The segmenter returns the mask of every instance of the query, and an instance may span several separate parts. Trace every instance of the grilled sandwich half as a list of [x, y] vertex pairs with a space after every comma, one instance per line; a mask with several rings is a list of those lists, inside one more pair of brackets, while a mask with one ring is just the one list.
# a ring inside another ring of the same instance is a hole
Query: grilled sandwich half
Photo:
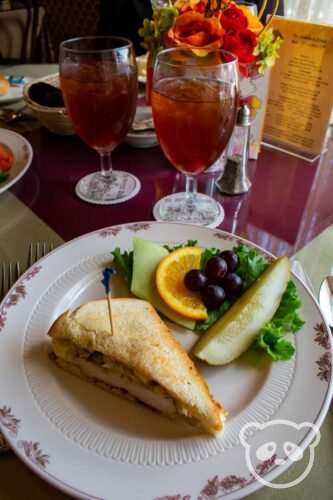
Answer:
[[197, 371], [194, 364], [184, 349], [177, 341], [151, 305], [145, 301], [137, 299], [112, 299], [112, 315], [114, 332], [111, 336], [107, 299], [101, 299], [84, 304], [71, 313], [67, 310], [52, 325], [48, 333], [52, 340], [52, 357], [59, 367], [114, 393], [132, 400], [141, 402], [168, 417], [182, 419], [210, 433], [222, 431], [224, 411], [223, 407], [213, 399], [206, 384]]

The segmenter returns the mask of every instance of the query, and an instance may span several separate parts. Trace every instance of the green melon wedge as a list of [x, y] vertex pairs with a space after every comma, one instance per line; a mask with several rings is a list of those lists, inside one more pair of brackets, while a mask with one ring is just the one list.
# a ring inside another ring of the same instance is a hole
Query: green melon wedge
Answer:
[[253, 343], [260, 329], [274, 316], [290, 278], [290, 263], [288, 257], [280, 257], [266, 268], [255, 282], [203, 335], [195, 345], [192, 352], [199, 359], [211, 365], [224, 365], [233, 361], [246, 351]]
[[163, 300], [160, 296], [156, 286], [156, 270], [160, 262], [169, 252], [160, 245], [150, 241], [138, 238], [133, 238], [133, 272], [131, 286], [131, 292], [136, 296], [151, 303], [155, 308], [167, 318], [176, 323], [186, 328], [194, 330], [195, 325], [195, 321], [185, 317], [172, 310]]

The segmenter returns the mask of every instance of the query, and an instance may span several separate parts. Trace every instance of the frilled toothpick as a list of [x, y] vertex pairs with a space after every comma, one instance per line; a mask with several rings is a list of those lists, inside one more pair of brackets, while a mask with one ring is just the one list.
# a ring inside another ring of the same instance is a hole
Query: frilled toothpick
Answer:
[[103, 276], [103, 280], [101, 280], [101, 282], [104, 286], [107, 297], [108, 306], [110, 323], [111, 331], [111, 335], [115, 334], [114, 333], [113, 323], [112, 316], [111, 295], [110, 286], [110, 280], [112, 275], [116, 274], [116, 273], [115, 269], [111, 268], [105, 268], [102, 272]]

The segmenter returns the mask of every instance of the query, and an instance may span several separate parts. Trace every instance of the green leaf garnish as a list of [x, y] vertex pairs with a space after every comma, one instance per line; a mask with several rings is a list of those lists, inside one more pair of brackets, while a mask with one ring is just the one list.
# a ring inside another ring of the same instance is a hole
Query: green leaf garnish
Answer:
[[122, 252], [120, 248], [117, 247], [114, 251], [110, 252], [114, 257], [115, 264], [116, 264], [119, 270], [123, 275], [128, 283], [131, 284], [133, 271], [133, 251], [128, 252], [126, 251]]
[[9, 172], [7, 172], [0, 170], [0, 182], [3, 182], [8, 179], [9, 176]]
[[163, 245], [164, 248], [170, 253], [180, 248], [187, 247], [187, 246], [192, 247], [197, 246], [198, 242], [197, 240], [187, 240], [187, 243], [183, 244], [179, 244], [174, 246], [167, 245]]
[[282, 34], [279, 30], [267, 30], [262, 33], [258, 38], [258, 43], [254, 50], [254, 55], [258, 57], [257, 65], [259, 73], [262, 74], [268, 69], [266, 68], [272, 67], [278, 57], [278, 53], [281, 46], [284, 41]]

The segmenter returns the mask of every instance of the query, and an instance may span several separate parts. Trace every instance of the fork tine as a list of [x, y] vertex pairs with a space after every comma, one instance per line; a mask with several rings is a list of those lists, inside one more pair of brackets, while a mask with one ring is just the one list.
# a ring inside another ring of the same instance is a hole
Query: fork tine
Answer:
[[33, 243], [30, 243], [29, 248], [27, 264], [27, 269], [31, 267], [33, 264]]
[[21, 275], [20, 264], [21, 263], [17, 262], [15, 264], [15, 283], [19, 279]]
[[37, 262], [39, 260], [40, 256], [40, 242], [37, 242], [36, 245], [35, 258], [35, 262]]
[[43, 245], [43, 251], [42, 256], [44, 256], [46, 255], [53, 250], [53, 243], [51, 242], [44, 242]]
[[3, 261], [2, 266], [1, 280], [0, 297], [1, 302], [5, 295], [5, 291], [6, 275], [6, 267], [4, 262]]
[[10, 289], [20, 277], [20, 266], [19, 262], [15, 262], [15, 267], [10, 261], [7, 266], [5, 262], [3, 262], [1, 268], [1, 276], [0, 299], [1, 302], [5, 296]]
[[33, 264], [53, 250], [53, 243], [51, 242], [47, 242], [43, 241], [45, 242], [37, 242], [35, 243], [31, 242], [29, 246], [27, 265], [27, 269], [31, 267]]
[[13, 283], [12, 265], [12, 264], [13, 263], [9, 262], [8, 266], [8, 270], [7, 287], [7, 291], [12, 287]]

